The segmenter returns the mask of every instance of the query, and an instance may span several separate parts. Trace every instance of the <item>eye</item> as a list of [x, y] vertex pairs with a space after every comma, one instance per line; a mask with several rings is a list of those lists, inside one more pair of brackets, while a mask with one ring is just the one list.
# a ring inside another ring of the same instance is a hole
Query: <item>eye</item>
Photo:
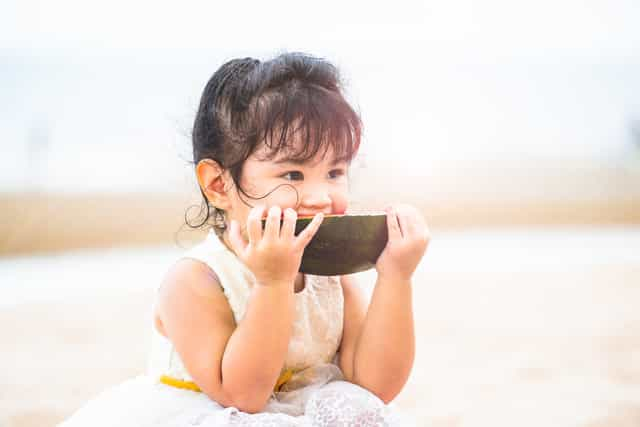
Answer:
[[289, 180], [303, 180], [304, 177], [302, 173], [298, 171], [290, 171], [280, 176], [282, 177]]
[[329, 177], [332, 178], [338, 178], [346, 174], [344, 169], [334, 169], [329, 172]]

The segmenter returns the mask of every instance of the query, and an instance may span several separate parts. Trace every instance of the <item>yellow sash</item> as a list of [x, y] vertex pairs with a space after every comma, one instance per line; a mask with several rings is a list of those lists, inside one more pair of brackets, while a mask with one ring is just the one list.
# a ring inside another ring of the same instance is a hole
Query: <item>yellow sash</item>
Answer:
[[[181, 380], [165, 375], [160, 376], [160, 381], [164, 384], [178, 388], [190, 390], [196, 392], [202, 392], [202, 391], [195, 382]], [[279, 392], [284, 384], [290, 380], [293, 375], [293, 370], [289, 369], [283, 372], [278, 379], [274, 387], [273, 392]]]

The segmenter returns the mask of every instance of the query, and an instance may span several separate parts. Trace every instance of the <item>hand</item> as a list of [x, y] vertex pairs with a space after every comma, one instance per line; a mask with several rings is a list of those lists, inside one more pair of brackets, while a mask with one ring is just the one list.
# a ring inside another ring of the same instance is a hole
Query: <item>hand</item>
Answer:
[[[296, 237], [295, 228], [297, 217], [296, 211], [290, 208], [286, 209], [282, 215], [280, 207], [274, 206], [269, 209], [265, 227], [263, 233], [261, 220], [265, 207], [260, 205], [251, 210], [247, 219], [247, 226], [248, 242], [241, 236], [239, 224], [236, 220], [231, 220], [229, 239], [234, 252], [253, 273], [257, 280], [259, 285], [268, 286], [289, 286], [293, 292], [293, 283], [300, 267], [302, 255], [305, 248], [315, 234], [323, 219], [323, 214], [319, 213], [313, 219]], [[280, 225], [280, 220], [283, 215], [282, 227]]]
[[430, 241], [430, 234], [422, 215], [416, 208], [408, 205], [397, 205], [399, 206], [386, 208], [387, 215], [388, 241], [386, 246], [376, 263], [376, 268], [379, 277], [385, 277], [392, 281], [405, 280], [409, 282]]

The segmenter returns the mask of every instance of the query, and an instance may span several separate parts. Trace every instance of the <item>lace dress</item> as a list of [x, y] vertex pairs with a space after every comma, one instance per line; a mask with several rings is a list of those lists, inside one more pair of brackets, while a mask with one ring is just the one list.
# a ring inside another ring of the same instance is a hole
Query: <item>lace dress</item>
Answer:
[[[133, 378], [106, 390], [88, 402], [63, 423], [60, 427], [95, 426], [203, 426], [405, 426], [414, 424], [399, 413], [394, 404], [386, 405], [372, 393], [345, 380], [338, 365], [338, 349], [342, 336], [344, 300], [338, 277], [305, 275], [305, 288], [295, 295], [295, 314], [293, 331], [281, 377], [264, 409], [258, 414], [247, 414], [234, 407], [224, 407], [212, 400], [198, 389], [171, 342], [157, 331], [152, 321], [152, 345], [146, 374]], [[242, 321], [255, 279], [251, 271], [211, 232], [202, 244], [194, 246], [185, 256], [204, 262], [216, 273], [233, 312], [237, 324]]]

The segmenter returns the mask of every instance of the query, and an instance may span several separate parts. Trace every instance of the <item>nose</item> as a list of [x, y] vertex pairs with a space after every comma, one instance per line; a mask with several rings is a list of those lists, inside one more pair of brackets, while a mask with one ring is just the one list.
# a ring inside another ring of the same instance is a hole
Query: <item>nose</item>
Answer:
[[300, 201], [299, 212], [300, 215], [309, 214], [313, 214], [319, 212], [330, 213], [332, 203], [332, 199], [328, 187], [325, 185], [320, 184], [316, 185], [312, 185], [305, 187]]

